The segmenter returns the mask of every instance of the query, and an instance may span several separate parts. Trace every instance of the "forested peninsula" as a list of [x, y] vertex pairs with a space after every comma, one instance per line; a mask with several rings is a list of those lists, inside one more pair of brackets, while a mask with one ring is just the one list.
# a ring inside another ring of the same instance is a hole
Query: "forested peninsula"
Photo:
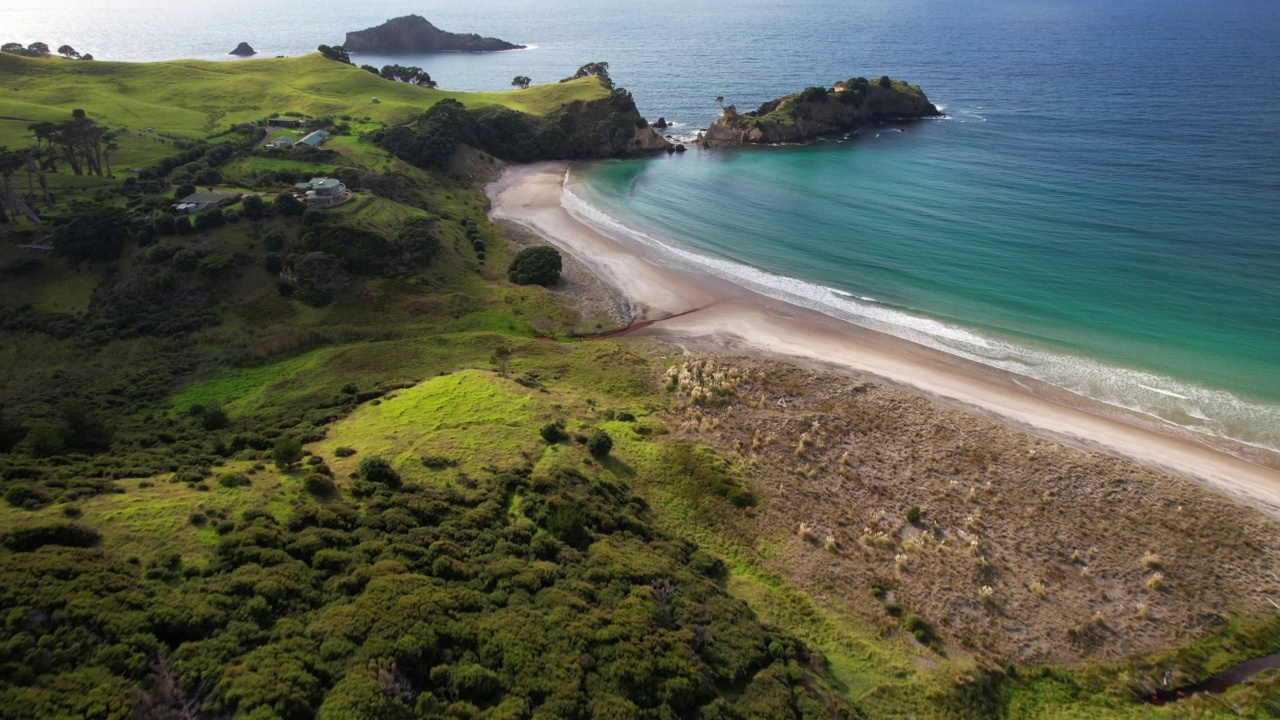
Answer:
[[878, 121], [895, 120], [911, 120], [941, 115], [919, 86], [883, 76], [874, 82], [859, 76], [836, 84], [831, 88], [812, 86], [799, 93], [766, 102], [754, 111], [739, 114], [735, 106], [725, 107], [723, 114], [699, 138], [699, 144], [710, 147], [756, 144], [801, 143], [844, 134]]

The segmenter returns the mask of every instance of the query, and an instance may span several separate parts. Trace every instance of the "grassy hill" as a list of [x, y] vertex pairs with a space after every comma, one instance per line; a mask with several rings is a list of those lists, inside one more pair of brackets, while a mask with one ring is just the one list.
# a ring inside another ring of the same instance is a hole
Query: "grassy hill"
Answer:
[[[1017, 432], [937, 413], [904, 434], [899, 411], [928, 402], [756, 361], [683, 358], [689, 377], [669, 372], [678, 349], [632, 338], [583, 340], [602, 327], [552, 290], [506, 281], [514, 249], [488, 219], [480, 179], [494, 176], [495, 159], [465, 147], [444, 167], [418, 168], [385, 151], [363, 134], [413, 117], [444, 98], [538, 114], [610, 94], [595, 78], [504, 93], [454, 94], [393, 83], [318, 56], [236, 62], [94, 63], [0, 55], [0, 91], [6, 92], [0, 145], [25, 146], [29, 120], [63, 120], [77, 107], [105, 126], [123, 129], [117, 179], [51, 174], [57, 224], [0, 223], [0, 716], [19, 718], [164, 718], [193, 703], [207, 716], [283, 720], [358, 718], [1146, 718], [1266, 716], [1280, 695], [1275, 676], [1262, 677], [1225, 695], [1157, 709], [1135, 701], [1133, 689], [1165, 675], [1187, 683], [1280, 644], [1280, 620], [1216, 616], [1206, 610], [1216, 587], [1239, 588], [1256, 544], [1275, 544], [1262, 520], [1223, 522], [1232, 508], [1169, 497], [1188, 517], [1095, 539], [1098, 566], [1147, 542], [1167, 553], [1168, 589], [1141, 586], [1145, 568], [1126, 554], [1128, 585], [1079, 577], [1054, 581], [1048, 598], [978, 604], [975, 588], [940, 577], [1037, 563], [1080, 538], [1048, 523], [1040, 482], [1089, 487], [1078, 456], [1046, 450]], [[243, 197], [226, 203], [225, 223], [187, 232], [151, 232], [172, 216], [173, 183], [128, 172], [230, 127], [284, 112], [351, 117], [351, 129], [314, 156], [272, 156], [238, 133], [211, 139], [231, 149], [216, 165], [229, 192], [288, 193], [290, 172], [351, 178], [352, 201], [297, 216], [270, 204], [255, 218]], [[1058, 668], [1009, 662], [989, 622], [1015, 624], [1024, 604], [1061, 617], [1069, 590], [1089, 601], [1151, 596], [1151, 620], [1131, 610], [1053, 636], [1096, 660]], [[21, 248], [106, 207], [126, 213], [130, 231], [110, 258]], [[933, 518], [970, 513], [992, 526], [990, 559], [928, 541], [902, 514], [906, 487]], [[1123, 633], [1195, 610], [1196, 628], [1162, 627], [1163, 654], [1128, 659], [1103, 651]], [[1027, 473], [1031, 495], [968, 490], [971, 458], [995, 479]], [[911, 443], [943, 427], [964, 429], [940, 462], [917, 458]], [[320, 255], [336, 270], [324, 292], [310, 292], [303, 268]], [[734, 387], [704, 404], [683, 383], [706, 376]], [[1138, 495], [1093, 513], [1111, 523], [1129, 523], [1119, 510], [1155, 506]], [[858, 486], [857, 502], [832, 500], [833, 482]], [[435, 243], [426, 254], [404, 238], [415, 227]], [[1003, 460], [989, 454], [993, 433], [1009, 446]], [[590, 441], [599, 432], [612, 440], [606, 453]], [[852, 464], [840, 444], [859, 437]], [[1209, 546], [1205, 561], [1177, 560]]]
[[70, 61], [59, 57], [31, 58], [6, 53], [0, 54], [0, 97], [5, 97], [0, 125], [0, 145], [16, 146], [25, 135], [29, 122], [64, 119], [74, 108], [84, 108], [101, 124], [138, 130], [149, 128], [183, 138], [200, 138], [239, 122], [247, 122], [290, 111], [316, 116], [347, 115], [393, 124], [406, 122], [441, 100], [453, 97], [471, 109], [500, 106], [539, 116], [574, 101], [607, 98], [609, 91], [594, 77], [506, 92], [466, 93], [430, 89], [383, 79], [353, 66], [325, 59], [318, 53], [299, 57], [222, 62], [188, 60], [148, 63]]

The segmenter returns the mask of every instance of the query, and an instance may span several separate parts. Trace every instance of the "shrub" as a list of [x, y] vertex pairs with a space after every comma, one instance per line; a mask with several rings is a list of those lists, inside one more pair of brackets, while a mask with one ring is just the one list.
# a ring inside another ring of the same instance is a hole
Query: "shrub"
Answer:
[[0, 544], [14, 552], [30, 552], [47, 545], [71, 547], [92, 547], [98, 544], [101, 536], [91, 528], [69, 523], [57, 523], [49, 525], [24, 528], [12, 530], [0, 536]]
[[325, 215], [322, 211], [315, 209], [306, 209], [302, 216], [304, 226], [312, 226], [320, 224], [325, 221]]
[[263, 262], [263, 267], [266, 272], [273, 274], [279, 274], [284, 268], [284, 264], [282, 259], [278, 253], [273, 252], [269, 252], [264, 255]]
[[349, 447], [337, 447], [334, 451], [334, 455], [339, 458], [344, 458], [352, 456], [358, 452], [354, 449]]
[[277, 468], [281, 470], [287, 470], [302, 460], [302, 447], [298, 438], [281, 438], [274, 446], [272, 450], [272, 457]]
[[921, 509], [917, 506], [910, 506], [906, 512], [906, 519], [908, 523], [915, 524], [919, 522], [921, 518]]
[[547, 423], [539, 431], [542, 438], [549, 444], [554, 444], [567, 438], [561, 427], [556, 423]]
[[201, 419], [201, 423], [205, 430], [209, 431], [213, 431], [225, 428], [229, 423], [229, 418], [225, 410], [219, 405], [213, 405], [203, 411]]
[[400, 487], [401, 481], [398, 474], [387, 460], [379, 456], [371, 456], [361, 460], [358, 467], [358, 471], [360, 478], [368, 482], [377, 483], [393, 488]]
[[611, 451], [613, 446], [613, 442], [610, 436], [604, 430], [595, 430], [589, 435], [586, 445], [589, 452], [595, 457], [602, 458], [608, 455]]
[[265, 215], [266, 211], [266, 206], [261, 196], [257, 195], [248, 195], [242, 199], [242, 208], [244, 216], [254, 220], [259, 219]]
[[522, 250], [514, 259], [508, 270], [508, 277], [511, 282], [523, 285], [534, 284], [549, 286], [557, 282], [562, 268], [561, 254], [555, 248], [548, 246], [536, 246]]
[[436, 455], [425, 455], [421, 457], [422, 464], [429, 469], [438, 470], [450, 467], [457, 467], [458, 461], [448, 457]]
[[336, 486], [333, 480], [328, 476], [318, 473], [313, 473], [306, 478], [304, 482], [304, 489], [313, 496], [322, 497], [327, 497], [333, 495], [336, 490]]
[[634, 414], [628, 411], [617, 411], [614, 416], [615, 420], [623, 422], [633, 422], [637, 419]]
[[161, 245], [156, 245], [149, 248], [144, 256], [144, 262], [151, 264], [157, 264], [165, 261], [171, 258], [177, 250], [177, 248]]
[[264, 248], [268, 251], [273, 252], [278, 252], [283, 248], [285, 241], [285, 236], [280, 231], [274, 230], [269, 232], [264, 236], [263, 241]]
[[219, 475], [217, 481], [219, 486], [228, 488], [235, 487], [247, 486], [251, 484], [251, 480], [245, 475], [238, 473], [226, 473]]
[[886, 75], [887, 76], [881, 76], [878, 81], [878, 85], [882, 88], [887, 89], [891, 88], [892, 82], [890, 78]]
[[814, 102], [824, 102], [827, 98], [827, 91], [824, 87], [811, 86], [806, 88], [799, 94], [798, 101], [803, 103]]
[[174, 269], [180, 272], [189, 272], [195, 269], [199, 265], [199, 260], [195, 253], [189, 250], [183, 249], [174, 254], [172, 261], [172, 265]]

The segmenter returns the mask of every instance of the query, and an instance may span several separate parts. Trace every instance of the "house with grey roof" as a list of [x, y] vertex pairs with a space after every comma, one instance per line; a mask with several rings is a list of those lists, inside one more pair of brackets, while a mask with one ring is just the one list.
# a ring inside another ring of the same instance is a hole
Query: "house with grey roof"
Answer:
[[303, 199], [309, 206], [318, 207], [325, 207], [335, 205], [347, 199], [350, 195], [345, 185], [336, 179], [325, 177], [313, 177], [310, 181], [296, 184], [294, 189], [302, 195]]
[[297, 142], [298, 145], [303, 145], [315, 148], [319, 147], [331, 137], [330, 133], [324, 130], [317, 130], [307, 135]]
[[228, 200], [235, 199], [235, 195], [229, 193], [213, 192], [197, 192], [182, 198], [175, 207], [180, 212], [189, 214], [199, 212], [218, 205]]
[[286, 135], [281, 135], [266, 144], [266, 148], [273, 150], [285, 150], [291, 147], [295, 142], [293, 137]]

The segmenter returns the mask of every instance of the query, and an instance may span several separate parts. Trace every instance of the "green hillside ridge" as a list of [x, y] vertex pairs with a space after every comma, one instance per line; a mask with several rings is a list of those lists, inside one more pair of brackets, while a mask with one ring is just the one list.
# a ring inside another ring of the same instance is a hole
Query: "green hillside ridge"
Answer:
[[238, 122], [249, 122], [290, 110], [315, 116], [348, 114], [391, 124], [405, 123], [446, 97], [461, 100], [470, 110], [497, 106], [541, 116], [575, 101], [590, 101], [608, 97], [609, 92], [596, 77], [496, 93], [466, 93], [430, 89], [386, 80], [353, 66], [328, 60], [317, 53], [298, 57], [227, 62], [187, 60], [149, 63], [73, 62], [58, 58], [31, 58], [0, 52], [0, 71], [5, 99], [0, 145], [13, 145], [26, 134], [26, 123], [60, 119], [76, 108], [88, 109], [105, 125], [141, 130], [149, 127], [183, 138], [201, 138]]
[[[319, 56], [232, 62], [77, 63], [0, 54], [0, 90], [7, 94], [0, 144], [14, 151], [31, 144], [30, 120], [62, 122], [76, 109], [119, 134], [115, 177], [75, 176], [63, 161], [47, 174], [54, 204], [32, 199], [45, 224], [12, 217], [0, 224], [0, 701], [1, 715], [17, 718], [163, 718], [197, 707], [200, 716], [282, 720], [368, 718], [1143, 718], [1267, 716], [1280, 696], [1274, 676], [1263, 676], [1223, 696], [1156, 709], [1133, 700], [1135, 681], [1167, 668], [1195, 680], [1280, 644], [1280, 620], [1237, 618], [1157, 657], [1069, 668], [1019, 667], [979, 653], [947, 627], [893, 614], [869, 586], [845, 597], [800, 584], [771, 561], [797, 542], [795, 527], [761, 525], [786, 478], [762, 476], [754, 459], [691, 435], [702, 408], [670, 385], [671, 347], [635, 338], [584, 340], [617, 328], [581, 315], [556, 288], [512, 285], [506, 273], [516, 251], [487, 216], [482, 183], [497, 175], [499, 153], [537, 154], [553, 123], [575, 149], [598, 147], [590, 133], [635, 130], [634, 102], [593, 77], [504, 93], [451, 93], [391, 82]], [[259, 120], [285, 111], [348, 126], [316, 152], [271, 154]], [[191, 178], [213, 176], [231, 198], [186, 231], [173, 228], [175, 195]], [[354, 196], [336, 207], [297, 212], [276, 199], [312, 173], [342, 178]], [[717, 395], [729, 415], [758, 401], [745, 391]], [[413, 150], [421, 140], [447, 141], [448, 157]], [[167, 158], [192, 151], [200, 158], [160, 171]], [[835, 556], [804, 541], [806, 563]], [[92, 220], [105, 232], [85, 239], [74, 231]], [[20, 247], [52, 238], [53, 252]], [[26, 171], [18, 167], [12, 181], [25, 193]]]

